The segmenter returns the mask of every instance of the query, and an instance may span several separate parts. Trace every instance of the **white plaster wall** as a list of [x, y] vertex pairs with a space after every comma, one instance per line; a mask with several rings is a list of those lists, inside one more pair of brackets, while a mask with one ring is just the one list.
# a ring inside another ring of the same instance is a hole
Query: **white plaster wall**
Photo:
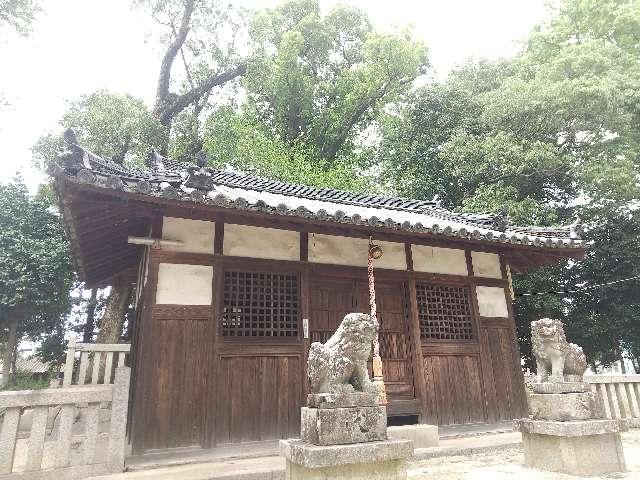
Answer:
[[213, 266], [161, 263], [159, 265], [157, 288], [156, 293], [156, 304], [204, 305], [210, 305], [212, 302], [212, 290], [213, 270]]
[[163, 246], [164, 250], [178, 251], [183, 252], [213, 254], [214, 250], [214, 246], [215, 226], [214, 222], [173, 217], [163, 217], [163, 228], [162, 233], [163, 239], [183, 241], [183, 245], [179, 246]]
[[[357, 238], [311, 233], [308, 240], [309, 252], [308, 257], [310, 262], [328, 264], [367, 267], [369, 239], [363, 238]], [[375, 268], [406, 270], [406, 255], [404, 243], [389, 242], [373, 240], [378, 245], [383, 249], [383, 257], [374, 261]]]
[[280, 260], [291, 260], [296, 261], [300, 260], [300, 233], [295, 231], [233, 224], [225, 224], [224, 230], [223, 255]]
[[474, 272], [474, 276], [493, 278], [502, 278], [502, 272], [501, 272], [499, 255], [494, 253], [476, 252], [472, 252], [472, 263]]
[[424, 245], [412, 245], [412, 251], [413, 267], [414, 271], [444, 274], [461, 275], [468, 275], [465, 252], [464, 250], [428, 246]]
[[508, 317], [508, 310], [504, 288], [499, 287], [477, 286], [476, 289], [480, 316], [489, 317]]

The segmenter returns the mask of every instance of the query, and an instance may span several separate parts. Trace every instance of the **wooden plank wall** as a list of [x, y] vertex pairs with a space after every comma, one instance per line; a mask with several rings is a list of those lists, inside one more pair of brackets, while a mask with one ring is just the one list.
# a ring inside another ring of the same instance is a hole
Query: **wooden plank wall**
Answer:
[[300, 412], [302, 392], [301, 379], [301, 360], [299, 355], [294, 354], [249, 356], [240, 354], [232, 355], [220, 355], [217, 379], [217, 401], [216, 444], [236, 443], [250, 441], [268, 440], [299, 436]]
[[[365, 269], [310, 264], [306, 262], [306, 233], [301, 234], [301, 262], [257, 260], [222, 256], [224, 225], [220, 220], [216, 225], [214, 255], [156, 251], [150, 253], [149, 280], [142, 299], [133, 341], [134, 382], [132, 396], [131, 437], [135, 453], [180, 446], [201, 446], [206, 448], [225, 444], [296, 436], [299, 432], [299, 410], [307, 391], [305, 364], [310, 341], [328, 339], [344, 314], [350, 311], [368, 311]], [[526, 413], [526, 402], [511, 309], [509, 319], [480, 318], [475, 293], [475, 284], [508, 287], [505, 280], [474, 278], [471, 265], [469, 277], [412, 272], [411, 248], [406, 248], [408, 271], [377, 271], [379, 309], [382, 323], [381, 350], [384, 355], [390, 398], [397, 413], [419, 413], [423, 423], [450, 424], [492, 422], [520, 417]], [[297, 338], [233, 339], [220, 337], [217, 324], [221, 308], [222, 274], [225, 268], [295, 272], [300, 276], [300, 318], [310, 318], [311, 339], [302, 339], [302, 324]], [[415, 283], [419, 281], [469, 285], [474, 297], [475, 336], [474, 341], [451, 343], [421, 341], [415, 305], [416, 299]], [[159, 262], [212, 265], [214, 270], [213, 306], [154, 305]], [[161, 233], [156, 226], [154, 236]]]

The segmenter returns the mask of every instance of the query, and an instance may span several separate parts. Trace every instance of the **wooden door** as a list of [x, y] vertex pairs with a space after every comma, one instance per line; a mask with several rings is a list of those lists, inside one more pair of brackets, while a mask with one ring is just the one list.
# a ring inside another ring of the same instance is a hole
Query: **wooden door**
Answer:
[[346, 314], [350, 313], [355, 311], [355, 299], [354, 295], [355, 287], [355, 282], [349, 279], [329, 278], [325, 279], [317, 279], [312, 282], [310, 288], [310, 332], [311, 342], [326, 342], [335, 331]]
[[[402, 282], [387, 283], [377, 282], [375, 287], [376, 295], [377, 318], [380, 324], [379, 338], [386, 392], [390, 400], [399, 399], [411, 399], [415, 397], [411, 343], [405, 298], [405, 286]], [[368, 284], [359, 281], [357, 288], [356, 311], [366, 313], [370, 312]]]
[[[380, 283], [376, 285], [377, 314], [380, 325], [380, 352], [383, 362], [383, 369], [387, 394], [392, 399], [415, 398], [409, 329], [405, 305], [405, 291], [404, 284], [400, 282]], [[358, 280], [326, 278], [313, 280], [310, 290], [310, 331], [311, 341], [325, 342], [335, 331], [345, 315], [352, 312], [370, 313], [367, 282]]]
[[212, 332], [211, 312], [209, 307], [156, 306], [151, 317], [147, 318], [143, 327], [144, 338], [139, 346], [135, 387], [136, 391], [132, 417], [132, 437], [134, 453], [179, 447], [204, 446], [207, 403], [207, 391]]

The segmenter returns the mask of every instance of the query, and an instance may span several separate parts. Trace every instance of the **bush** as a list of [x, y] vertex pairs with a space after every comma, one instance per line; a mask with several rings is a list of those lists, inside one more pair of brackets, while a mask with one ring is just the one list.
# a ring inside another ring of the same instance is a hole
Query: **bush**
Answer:
[[31, 372], [18, 370], [14, 373], [6, 384], [0, 388], [1, 391], [32, 390], [36, 390], [48, 388], [53, 377], [52, 373], [49, 372], [44, 374], [35, 374]]

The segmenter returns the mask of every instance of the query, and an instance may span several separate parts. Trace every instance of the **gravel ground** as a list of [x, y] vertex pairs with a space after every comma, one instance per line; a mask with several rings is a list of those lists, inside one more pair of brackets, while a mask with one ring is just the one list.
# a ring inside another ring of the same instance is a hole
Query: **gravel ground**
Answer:
[[412, 462], [408, 473], [411, 480], [504, 480], [508, 479], [529, 480], [567, 480], [579, 478], [621, 479], [640, 480], [640, 430], [623, 433], [623, 445], [627, 467], [627, 473], [611, 474], [594, 477], [578, 477], [570, 475], [548, 472], [542, 472], [528, 469], [523, 466], [523, 453], [521, 448], [512, 448], [501, 451], [467, 456], [458, 456], [438, 458], [416, 462]]

